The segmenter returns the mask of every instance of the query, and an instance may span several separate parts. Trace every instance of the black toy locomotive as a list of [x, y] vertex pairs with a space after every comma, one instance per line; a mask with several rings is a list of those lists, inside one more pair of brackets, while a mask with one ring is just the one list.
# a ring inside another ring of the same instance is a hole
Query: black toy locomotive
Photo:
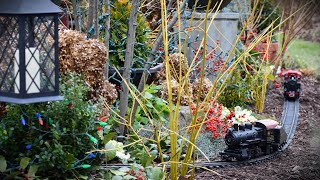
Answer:
[[283, 80], [284, 96], [287, 100], [295, 100], [299, 98], [300, 97], [301, 89], [301, 84], [300, 80], [301, 78], [301, 74], [299, 71], [293, 70], [287, 70], [282, 73]]
[[243, 125], [234, 124], [233, 127], [229, 128], [225, 137], [225, 142], [227, 147], [224, 151], [220, 153], [222, 160], [232, 161], [233, 160], [238, 160], [238, 161], [250, 159], [265, 155], [270, 154], [276, 151], [286, 143], [287, 135], [283, 128], [276, 121], [272, 120], [261, 120], [255, 122], [255, 126], [253, 127], [252, 123], [246, 123]]

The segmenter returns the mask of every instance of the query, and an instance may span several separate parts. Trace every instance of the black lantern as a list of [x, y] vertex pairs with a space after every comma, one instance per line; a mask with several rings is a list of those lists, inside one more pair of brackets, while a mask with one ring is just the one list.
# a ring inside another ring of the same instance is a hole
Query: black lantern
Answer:
[[0, 0], [0, 102], [8, 102], [22, 104], [60, 100], [63, 98], [59, 95], [59, 63], [58, 58], [59, 54], [58, 39], [58, 25], [59, 23], [58, 16], [62, 11], [54, 4], [49, 0]]

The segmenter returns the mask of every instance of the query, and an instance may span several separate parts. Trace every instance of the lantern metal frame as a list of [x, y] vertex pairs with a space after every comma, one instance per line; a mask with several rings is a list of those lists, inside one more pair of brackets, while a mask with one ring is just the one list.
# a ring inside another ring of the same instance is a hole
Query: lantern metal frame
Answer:
[[25, 104], [60, 100], [64, 99], [59, 94], [59, 57], [58, 34], [59, 14], [63, 11], [49, 0], [1, 0], [0, 3], [0, 88], [0, 102], [5, 102], [21, 104]]

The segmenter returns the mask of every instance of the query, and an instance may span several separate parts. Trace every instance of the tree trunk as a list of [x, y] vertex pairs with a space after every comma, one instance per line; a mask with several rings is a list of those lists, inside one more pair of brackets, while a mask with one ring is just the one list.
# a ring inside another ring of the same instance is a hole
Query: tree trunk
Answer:
[[[123, 79], [121, 84], [122, 86], [122, 90], [120, 94], [120, 115], [122, 119], [121, 122], [125, 123], [123, 119], [124, 119], [128, 108], [128, 99], [129, 89], [127, 85], [129, 85], [130, 81], [130, 73], [131, 75], [130, 69], [132, 65], [132, 63], [134, 52], [135, 35], [137, 23], [136, 24], [138, 10], [140, 1], [138, 0], [132, 0], [132, 5], [130, 13], [130, 16], [128, 24], [128, 34], [127, 39], [126, 50], [124, 68], [123, 75], [122, 73]], [[126, 132], [126, 126], [121, 124], [119, 130], [121, 135], [124, 135]]]
[[89, 6], [88, 13], [87, 26], [87, 30], [91, 30], [90, 29], [93, 24], [93, 15], [94, 17], [93, 13], [94, 15], [95, 0], [89, 0]]
[[78, 1], [76, 0], [72, 0], [73, 14], [73, 18], [74, 18], [73, 20], [75, 29], [78, 31], [80, 31], [80, 28], [78, 14], [77, 10], [78, 6]]

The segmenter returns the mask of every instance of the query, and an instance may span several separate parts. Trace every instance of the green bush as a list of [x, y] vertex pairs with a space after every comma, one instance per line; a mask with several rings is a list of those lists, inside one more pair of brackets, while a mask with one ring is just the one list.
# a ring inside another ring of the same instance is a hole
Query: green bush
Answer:
[[78, 75], [72, 74], [62, 77], [60, 89], [61, 93], [64, 97], [63, 101], [25, 105], [7, 104], [7, 114], [0, 121], [0, 160], [0, 170], [2, 178], [13, 176], [18, 177], [37, 176], [57, 179], [87, 174], [84, 169], [89, 167], [94, 164], [100, 163], [101, 158], [98, 153], [86, 154], [94, 148], [98, 148], [98, 143], [97, 127], [104, 123], [96, 119], [99, 112], [98, 107], [86, 99], [83, 98], [89, 89]]
[[234, 70], [231, 76], [229, 80], [228, 78], [227, 84], [225, 89], [219, 97], [217, 101], [221, 103], [226, 107], [230, 108], [238, 106], [244, 106], [247, 104], [252, 102], [252, 100], [250, 88], [252, 79], [251, 74], [247, 74], [242, 71], [240, 69]]
[[[109, 58], [111, 65], [119, 68], [124, 66], [125, 56], [126, 43], [127, 41], [128, 21], [130, 14], [131, 5], [130, 1], [126, 0], [114, 0], [111, 7], [110, 38], [109, 42], [110, 44]], [[150, 45], [147, 44], [148, 40], [148, 34], [150, 30], [148, 26], [147, 22], [144, 16], [138, 13], [137, 18], [136, 33], [135, 38], [134, 51], [133, 64], [133, 68], [140, 68], [144, 67], [148, 53], [150, 50]], [[104, 29], [101, 29], [100, 36], [103, 40], [105, 34]], [[103, 25], [105, 18], [100, 18]]]
[[261, 15], [259, 20], [257, 23], [258, 27], [257, 28], [259, 32], [260, 32], [267, 28], [272, 22], [276, 22], [274, 26], [278, 26], [276, 25], [280, 24], [280, 20], [281, 14], [279, 9], [277, 6], [277, 1], [271, 0], [260, 0], [258, 3], [257, 9], [260, 10], [261, 10]]

